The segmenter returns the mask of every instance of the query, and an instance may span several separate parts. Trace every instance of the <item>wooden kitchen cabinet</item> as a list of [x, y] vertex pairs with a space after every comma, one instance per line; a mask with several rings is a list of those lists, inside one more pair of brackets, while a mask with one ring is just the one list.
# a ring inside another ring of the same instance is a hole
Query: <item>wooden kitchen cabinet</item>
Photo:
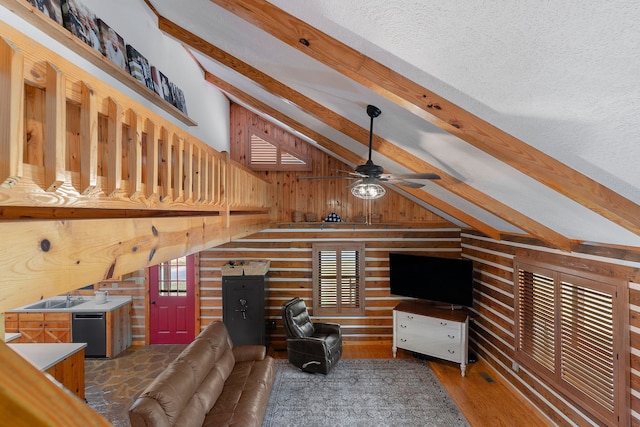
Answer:
[[68, 343], [72, 342], [71, 337], [71, 313], [67, 312], [48, 312], [44, 314], [44, 343]]
[[67, 312], [27, 312], [23, 313], [9, 313], [16, 318], [17, 330], [11, 330], [7, 329], [7, 332], [18, 332], [22, 335], [14, 341], [17, 343], [71, 343], [71, 314]]
[[106, 358], [113, 358], [132, 345], [131, 309], [132, 311], [132, 303], [128, 303], [111, 311], [106, 312]]
[[13, 313], [7, 312], [9, 313], [5, 313], [5, 331], [8, 333], [17, 333], [18, 331], [18, 315], [17, 313]]

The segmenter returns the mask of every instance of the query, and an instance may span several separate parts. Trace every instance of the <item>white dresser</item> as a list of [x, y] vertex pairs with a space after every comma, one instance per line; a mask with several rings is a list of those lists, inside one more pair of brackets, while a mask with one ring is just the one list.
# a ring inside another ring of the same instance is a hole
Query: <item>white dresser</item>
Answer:
[[395, 307], [393, 313], [393, 356], [396, 357], [397, 349], [399, 348], [450, 361], [460, 364], [462, 376], [465, 376], [466, 367], [468, 359], [468, 313], [465, 309], [454, 310], [438, 308], [426, 303], [412, 302], [402, 302]]

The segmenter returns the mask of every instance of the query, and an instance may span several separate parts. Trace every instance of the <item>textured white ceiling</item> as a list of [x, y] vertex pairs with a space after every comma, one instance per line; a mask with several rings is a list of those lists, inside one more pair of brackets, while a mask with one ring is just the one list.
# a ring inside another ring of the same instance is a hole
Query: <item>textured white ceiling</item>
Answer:
[[[533, 146], [626, 197], [640, 204], [640, 63], [640, 7], [632, 0], [528, 2], [466, 0], [433, 2], [374, 0], [347, 2], [340, 0], [271, 0], [273, 4]], [[372, 103], [384, 111], [374, 124], [376, 133], [498, 200], [571, 239], [640, 246], [639, 237], [426, 122], [206, 0], [150, 0], [161, 14], [269, 75], [362, 126], [368, 128], [365, 106]], [[271, 106], [365, 157], [367, 148], [268, 93], [244, 77], [198, 55], [207, 70]], [[517, 231], [512, 226], [430, 182], [424, 189], [503, 231]], [[374, 161], [394, 172], [404, 171], [393, 162], [374, 153]]]

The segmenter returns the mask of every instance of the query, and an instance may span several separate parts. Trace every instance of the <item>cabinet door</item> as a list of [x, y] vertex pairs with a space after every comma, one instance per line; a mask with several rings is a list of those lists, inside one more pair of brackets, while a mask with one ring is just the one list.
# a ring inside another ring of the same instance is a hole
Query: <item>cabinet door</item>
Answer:
[[44, 343], [44, 313], [19, 313], [18, 324], [19, 332], [23, 335], [14, 342], [30, 343]]
[[71, 343], [71, 314], [67, 312], [44, 313], [44, 330], [43, 337], [45, 343]]
[[5, 331], [9, 333], [15, 333], [19, 332], [18, 319], [18, 313], [5, 313]]

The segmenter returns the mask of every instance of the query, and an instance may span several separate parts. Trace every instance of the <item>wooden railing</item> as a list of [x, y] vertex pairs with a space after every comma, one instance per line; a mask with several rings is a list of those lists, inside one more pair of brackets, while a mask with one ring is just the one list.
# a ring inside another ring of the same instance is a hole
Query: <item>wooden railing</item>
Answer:
[[158, 211], [183, 211], [223, 215], [238, 211], [268, 212], [270, 205], [269, 184], [229, 159], [227, 153], [220, 153], [139, 103], [5, 24], [0, 23], [0, 172], [0, 206], [11, 207], [18, 212], [30, 208], [77, 208], [143, 210], [151, 216]]

